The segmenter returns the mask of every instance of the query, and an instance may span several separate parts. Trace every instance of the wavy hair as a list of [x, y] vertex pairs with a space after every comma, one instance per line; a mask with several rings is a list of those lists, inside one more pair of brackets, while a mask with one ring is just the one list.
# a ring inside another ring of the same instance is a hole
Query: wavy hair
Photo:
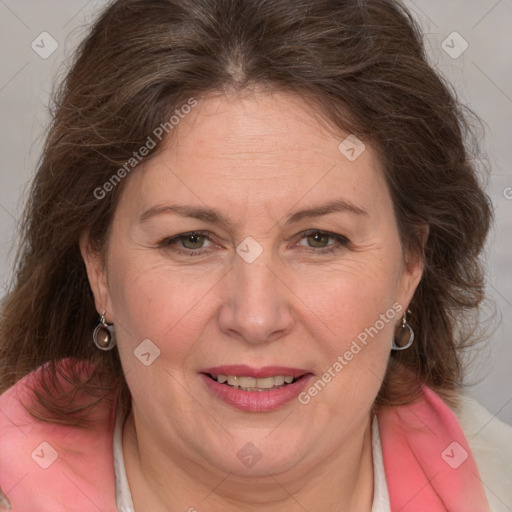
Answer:
[[[335, 127], [356, 135], [377, 150], [392, 198], [403, 248], [424, 258], [424, 274], [411, 303], [410, 322], [417, 336], [412, 348], [392, 354], [377, 403], [392, 404], [410, 400], [416, 388], [413, 383], [417, 378], [447, 399], [463, 385], [462, 353], [475, 339], [475, 315], [484, 296], [484, 273], [480, 258], [493, 213], [466, 142], [471, 134], [468, 113], [447, 83], [428, 62], [419, 27], [405, 7], [394, 0], [117, 0], [107, 4], [78, 48], [68, 71], [55, 92], [51, 106], [52, 120], [24, 214], [12, 286], [2, 304], [0, 322], [0, 392], [34, 370], [43, 366], [46, 383], [37, 393], [41, 416], [50, 421], [71, 422], [113, 391], [130, 399], [117, 350], [105, 353], [96, 350], [90, 338], [98, 318], [79, 247], [80, 234], [88, 232], [99, 251], [105, 251], [109, 228], [124, 182], [119, 183], [100, 201], [95, 194], [173, 113], [192, 97], [199, 98], [215, 90], [240, 92], [254, 85], [296, 93], [319, 106], [321, 116]], [[84, 377], [80, 364], [70, 365], [65, 375], [73, 390], [64, 394], [59, 383], [59, 361], [92, 362], [93, 370]], [[91, 399], [86, 406], [75, 408], [72, 401], [78, 391]], [[429, 237], [423, 248], [418, 226], [429, 225]]]

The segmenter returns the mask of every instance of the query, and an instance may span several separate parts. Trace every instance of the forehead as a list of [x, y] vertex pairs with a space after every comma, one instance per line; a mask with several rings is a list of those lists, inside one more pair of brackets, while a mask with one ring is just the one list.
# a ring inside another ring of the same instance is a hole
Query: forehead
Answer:
[[314, 152], [339, 157], [337, 146], [348, 134], [328, 123], [321, 114], [320, 109], [305, 98], [290, 92], [276, 91], [270, 92], [259, 89], [254, 89], [249, 92], [237, 94], [210, 94], [200, 100], [198, 107], [182, 120], [176, 130], [167, 141], [166, 147], [173, 148], [177, 155], [184, 153], [201, 158], [221, 158], [241, 160], [257, 158], [257, 162], [267, 162], [271, 164], [280, 158], [295, 158], [303, 154]]
[[364, 146], [347, 133], [330, 127], [310, 103], [295, 94], [279, 92], [271, 93], [256, 91], [250, 94], [236, 95], [211, 94], [199, 100], [198, 106], [180, 120], [156, 157], [141, 166], [143, 171], [131, 175], [129, 198], [139, 204], [139, 209], [179, 199], [198, 204], [234, 204], [275, 206], [301, 202], [305, 205], [320, 200], [354, 197], [356, 202], [366, 203], [366, 208], [371, 209], [379, 202], [388, 200], [387, 189], [374, 152], [368, 145]]

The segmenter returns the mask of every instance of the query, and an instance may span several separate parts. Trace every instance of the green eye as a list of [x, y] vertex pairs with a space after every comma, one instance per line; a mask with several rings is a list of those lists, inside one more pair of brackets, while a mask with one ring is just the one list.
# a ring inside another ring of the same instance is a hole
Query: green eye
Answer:
[[331, 236], [325, 233], [320, 232], [316, 232], [311, 234], [306, 235], [306, 237], [311, 247], [319, 248], [323, 248], [328, 246], [329, 238], [330, 240]]
[[[189, 232], [170, 238], [166, 238], [157, 245], [163, 249], [191, 256], [200, 256], [210, 253], [211, 249], [215, 246], [207, 232]], [[350, 241], [344, 236], [328, 232], [316, 230], [311, 230], [302, 233], [298, 246], [304, 250], [316, 253], [335, 253], [344, 248], [350, 247]]]
[[210, 248], [208, 245], [211, 241], [207, 233], [199, 232], [191, 232], [187, 233], [184, 233], [174, 237], [164, 239], [157, 245], [166, 250], [171, 250], [180, 253], [187, 254], [191, 256], [201, 255]]
[[310, 230], [302, 234], [301, 241], [306, 240], [306, 244], [300, 243], [298, 244], [306, 249], [304, 250], [312, 250], [316, 249], [315, 253], [333, 253], [343, 248], [349, 247], [350, 243], [346, 237], [337, 234], [315, 230]]
[[203, 247], [205, 239], [205, 236], [198, 234], [192, 234], [181, 237], [180, 240], [184, 248], [193, 250], [194, 249], [199, 249]]

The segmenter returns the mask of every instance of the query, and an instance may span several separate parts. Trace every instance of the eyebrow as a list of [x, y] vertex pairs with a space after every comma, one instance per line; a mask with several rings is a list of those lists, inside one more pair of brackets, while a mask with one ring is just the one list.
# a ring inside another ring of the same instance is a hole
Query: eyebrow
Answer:
[[[234, 227], [234, 223], [217, 210], [213, 208], [182, 205], [156, 205], [143, 213], [139, 218], [139, 222], [142, 223], [155, 216], [163, 214], [171, 214], [178, 215], [182, 217], [193, 218], [213, 224], [223, 225], [226, 227]], [[363, 216], [368, 216], [368, 212], [362, 208], [352, 203], [342, 199], [337, 199], [327, 203], [300, 210], [293, 213], [286, 220], [285, 225], [294, 224], [306, 218], [312, 218], [338, 212], [346, 212]]]

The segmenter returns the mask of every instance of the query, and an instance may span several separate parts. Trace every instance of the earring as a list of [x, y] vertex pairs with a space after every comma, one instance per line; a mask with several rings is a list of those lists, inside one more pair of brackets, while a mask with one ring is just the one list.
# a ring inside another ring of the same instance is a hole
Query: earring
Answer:
[[411, 314], [411, 310], [407, 310], [407, 311], [403, 316], [401, 325], [396, 334], [392, 344], [392, 350], [404, 350], [410, 347], [414, 340], [414, 332], [410, 325], [407, 322], [407, 313]]
[[93, 341], [97, 348], [104, 351], [108, 351], [113, 349], [116, 345], [115, 330], [113, 324], [107, 324], [105, 317], [106, 311], [104, 311], [101, 317], [100, 322], [95, 329], [93, 333]]

